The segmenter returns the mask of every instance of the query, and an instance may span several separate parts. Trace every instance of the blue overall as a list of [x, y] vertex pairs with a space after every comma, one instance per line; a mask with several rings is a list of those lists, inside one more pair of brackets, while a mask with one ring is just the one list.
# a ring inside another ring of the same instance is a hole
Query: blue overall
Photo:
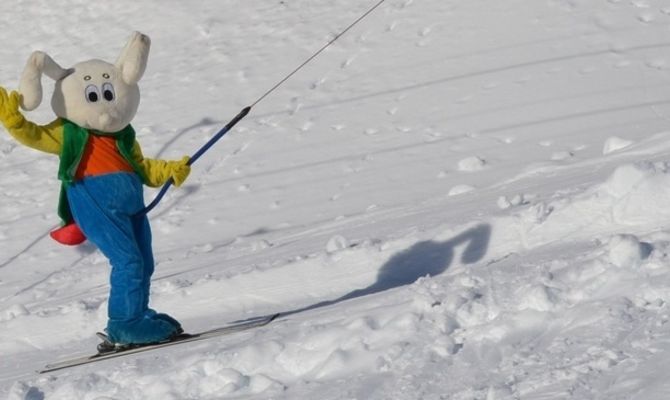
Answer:
[[144, 207], [142, 182], [136, 173], [119, 172], [83, 178], [67, 187], [67, 196], [74, 220], [91, 242], [95, 244], [110, 261], [111, 269], [107, 332], [111, 341], [117, 343], [148, 343], [161, 341], [167, 339], [180, 329], [179, 322], [165, 314], [158, 314], [148, 307], [149, 300], [150, 280], [154, 270], [154, 261], [151, 242], [151, 231], [147, 217], [133, 216]]

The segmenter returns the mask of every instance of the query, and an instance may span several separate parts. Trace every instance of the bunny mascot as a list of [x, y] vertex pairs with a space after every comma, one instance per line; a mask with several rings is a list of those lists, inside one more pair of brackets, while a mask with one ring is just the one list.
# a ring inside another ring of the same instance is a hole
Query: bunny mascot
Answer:
[[[0, 86], [0, 122], [17, 141], [31, 148], [60, 156], [58, 176], [62, 183], [58, 212], [65, 226], [51, 235], [59, 241], [74, 245], [88, 238], [109, 259], [111, 270], [107, 331], [109, 342], [118, 345], [156, 343], [183, 333], [180, 323], [167, 314], [159, 313], [149, 308], [150, 281], [154, 268], [150, 226], [146, 216], [136, 216], [144, 207], [143, 184], [153, 187], [161, 186], [171, 178], [176, 186], [180, 186], [189, 174], [188, 156], [176, 162], [145, 158], [135, 137], [135, 132], [130, 124], [137, 111], [140, 100], [138, 83], [145, 70], [151, 41], [146, 35], [134, 32], [115, 64], [95, 59], [79, 63], [65, 70], [44, 52], [34, 52], [30, 57], [21, 78], [18, 91], [8, 92]], [[33, 110], [42, 102], [42, 73], [56, 82], [51, 104], [57, 119], [44, 126], [29, 122], [18, 109]]]

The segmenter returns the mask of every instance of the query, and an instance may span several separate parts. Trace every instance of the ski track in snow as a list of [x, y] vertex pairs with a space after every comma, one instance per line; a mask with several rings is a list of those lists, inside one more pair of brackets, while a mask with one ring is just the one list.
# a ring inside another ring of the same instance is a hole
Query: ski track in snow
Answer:
[[[34, 373], [48, 362], [92, 352], [106, 320], [108, 261], [89, 244], [72, 249], [57, 246], [46, 234], [58, 224], [55, 213], [58, 191], [55, 159], [20, 146], [4, 133], [0, 135], [0, 305], [0, 395], [12, 400], [71, 399], [572, 399], [667, 399], [670, 393], [665, 371], [669, 352], [670, 223], [670, 72], [669, 7], [659, 0], [580, 0], [500, 1], [390, 0], [265, 100], [196, 165], [184, 187], [171, 190], [151, 216], [157, 265], [151, 306], [177, 316], [191, 332], [278, 311], [285, 314], [267, 327], [217, 339], [44, 375]], [[141, 85], [142, 103], [134, 124], [146, 155], [175, 159], [195, 151], [229, 120], [373, 4], [343, 0], [332, 2], [286, 0], [267, 2], [202, 1], [197, 4], [168, 0], [155, 4], [124, 0], [111, 3], [32, 1], [0, 3], [0, 19], [9, 27], [1, 54], [0, 84], [14, 90], [29, 52], [43, 49], [65, 66], [92, 57], [113, 60], [130, 31], [139, 29], [153, 38], [149, 66]], [[52, 117], [47, 101], [28, 118], [46, 124]], [[45, 99], [53, 84], [45, 78]]]

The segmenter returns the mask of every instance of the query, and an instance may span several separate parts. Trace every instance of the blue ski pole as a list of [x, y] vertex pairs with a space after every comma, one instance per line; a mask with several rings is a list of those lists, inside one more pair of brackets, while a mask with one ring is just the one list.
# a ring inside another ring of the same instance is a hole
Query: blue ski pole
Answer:
[[[191, 165], [206, 152], [233, 127], [249, 113], [251, 109], [251, 105], [243, 109], [229, 122], [191, 157], [186, 165]], [[171, 177], [164, 185], [158, 194], [151, 203], [135, 215], [140, 217], [145, 215], [158, 205], [170, 187], [174, 182]]]

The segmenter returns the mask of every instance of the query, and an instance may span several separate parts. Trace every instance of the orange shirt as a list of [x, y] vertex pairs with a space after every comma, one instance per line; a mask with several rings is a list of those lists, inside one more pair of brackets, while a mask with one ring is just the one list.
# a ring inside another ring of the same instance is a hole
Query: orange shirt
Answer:
[[90, 134], [75, 176], [77, 180], [87, 176], [92, 176], [123, 171], [128, 172], [133, 172], [133, 168], [123, 157], [120, 153], [116, 145], [116, 139], [111, 136], [101, 136]]

